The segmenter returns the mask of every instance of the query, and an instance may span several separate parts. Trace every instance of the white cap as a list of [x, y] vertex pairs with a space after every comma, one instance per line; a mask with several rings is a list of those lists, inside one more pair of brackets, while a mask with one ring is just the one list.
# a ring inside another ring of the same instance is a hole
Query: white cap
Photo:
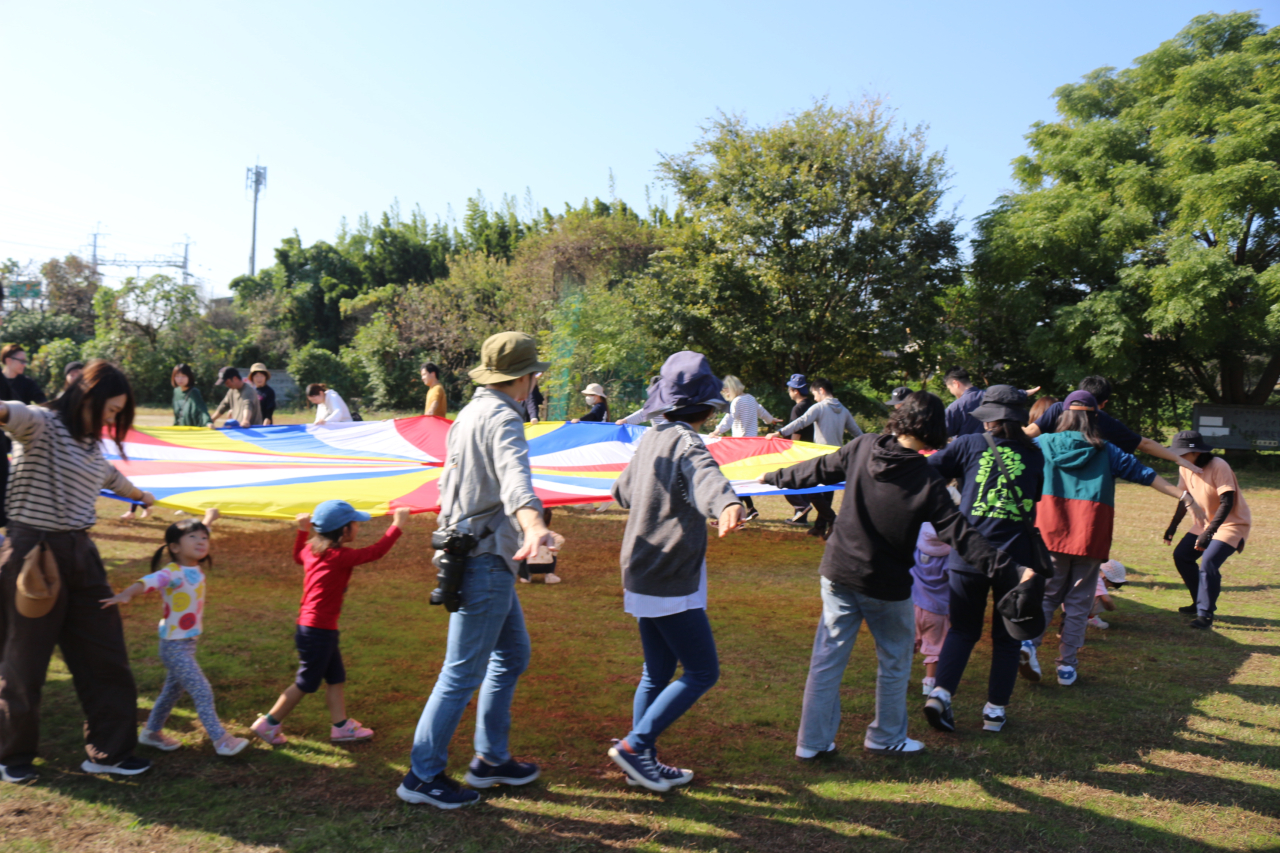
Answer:
[[1101, 564], [1101, 571], [1105, 578], [1112, 583], [1118, 585], [1126, 582], [1126, 570], [1124, 565], [1115, 559], [1111, 559]]

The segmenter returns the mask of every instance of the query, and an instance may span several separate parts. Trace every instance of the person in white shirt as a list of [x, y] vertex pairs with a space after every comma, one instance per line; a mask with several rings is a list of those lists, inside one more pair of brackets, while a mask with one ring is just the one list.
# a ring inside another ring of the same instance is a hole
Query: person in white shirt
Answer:
[[[726, 375], [723, 380], [722, 395], [730, 401], [729, 409], [711, 435], [718, 436], [730, 430], [733, 437], [758, 437], [758, 422], [763, 421], [767, 424], [779, 423], [779, 419], [775, 418], [752, 395], [745, 393], [745, 386], [737, 376]], [[759, 514], [750, 496], [740, 496], [745, 510], [744, 520], [749, 521], [757, 518]]]
[[316, 414], [315, 425], [323, 425], [327, 423], [350, 422], [353, 418], [347, 405], [338, 393], [321, 383], [312, 383], [307, 388], [307, 399], [316, 406]]

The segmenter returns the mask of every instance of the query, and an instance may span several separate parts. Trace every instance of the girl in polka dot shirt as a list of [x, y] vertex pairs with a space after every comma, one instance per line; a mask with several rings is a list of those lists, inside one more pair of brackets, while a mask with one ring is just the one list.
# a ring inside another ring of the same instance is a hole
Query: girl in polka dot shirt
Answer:
[[197, 637], [201, 634], [206, 586], [205, 570], [210, 566], [210, 527], [219, 514], [217, 509], [209, 509], [202, 520], [188, 519], [172, 524], [165, 532], [165, 542], [152, 558], [152, 572], [116, 595], [102, 601], [103, 607], [127, 603], [139, 593], [160, 590], [164, 603], [164, 614], [159, 623], [159, 655], [168, 673], [165, 683], [138, 741], [165, 751], [177, 750], [182, 743], [161, 731], [174, 705], [184, 690], [191, 695], [198, 714], [219, 755], [229, 756], [237, 754], [247, 746], [248, 740], [231, 736], [222, 725], [216, 714], [211, 686], [195, 659]]

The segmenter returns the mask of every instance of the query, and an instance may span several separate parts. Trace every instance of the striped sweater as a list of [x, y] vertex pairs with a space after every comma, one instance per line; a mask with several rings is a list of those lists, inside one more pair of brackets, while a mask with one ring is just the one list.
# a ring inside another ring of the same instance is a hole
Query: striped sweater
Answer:
[[105, 459], [98, 440], [75, 441], [58, 413], [52, 410], [8, 401], [8, 421], [3, 426], [14, 441], [13, 465], [7, 488], [5, 507], [10, 521], [49, 531], [86, 530], [96, 522], [95, 502], [103, 488], [125, 496], [133, 495], [137, 489]]
[[758, 437], [758, 420], [774, 421], [773, 416], [751, 394], [743, 394], [733, 398], [725, 415], [712, 434], [721, 435], [729, 429], [733, 437]]

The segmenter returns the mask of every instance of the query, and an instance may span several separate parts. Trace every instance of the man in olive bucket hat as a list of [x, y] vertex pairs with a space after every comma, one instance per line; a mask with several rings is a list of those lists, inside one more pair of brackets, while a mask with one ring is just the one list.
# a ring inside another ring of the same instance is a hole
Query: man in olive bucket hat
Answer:
[[535, 340], [523, 332], [503, 332], [487, 339], [481, 349], [482, 363], [468, 374], [478, 386], [471, 401], [460, 412], [447, 433], [445, 469], [438, 482], [440, 501], [433, 562], [440, 570], [440, 589], [431, 597], [451, 610], [444, 664], [418, 723], [411, 754], [411, 768], [396, 792], [402, 800], [452, 810], [480, 799], [446, 775], [448, 746], [474, 691], [483, 684], [476, 711], [475, 752], [465, 781], [474, 788], [531, 783], [540, 774], [537, 765], [515, 761], [508, 748], [511, 705], [518, 678], [530, 662], [530, 643], [516, 589], [517, 562], [534, 555], [542, 544], [555, 547], [543, 519], [543, 505], [534, 492], [520, 407], [532, 388], [535, 374], [546, 371], [551, 365], [538, 359]]

